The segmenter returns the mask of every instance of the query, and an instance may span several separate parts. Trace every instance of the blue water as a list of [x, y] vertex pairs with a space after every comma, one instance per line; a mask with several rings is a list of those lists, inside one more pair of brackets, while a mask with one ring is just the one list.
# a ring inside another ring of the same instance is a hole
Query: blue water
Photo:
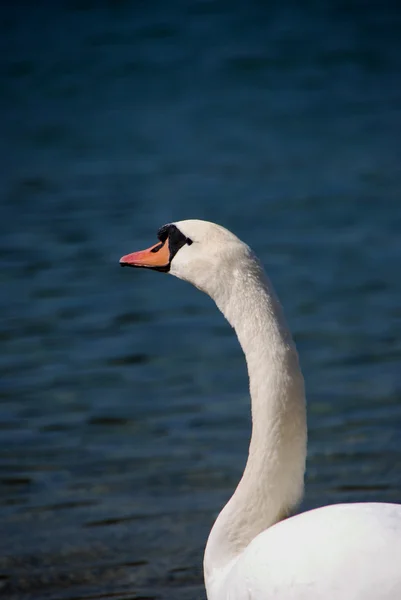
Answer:
[[251, 245], [264, 262], [281, 299], [298, 347], [307, 387], [309, 419], [309, 453], [304, 508], [342, 501], [373, 500], [401, 502], [401, 35], [401, 10], [396, 3], [241, 2], [237, 1], [94, 2], [79, 0], [65, 3], [16, 3], [1, 11], [0, 257], [2, 293], [0, 299], [1, 378], [0, 387], [0, 591], [6, 599], [75, 600], [102, 598], [177, 600], [205, 599], [202, 577], [202, 553], [212, 522], [235, 487], [245, 463], [250, 427], [246, 369], [236, 338], [211, 301], [185, 283], [157, 273], [119, 269], [119, 256], [153, 244], [158, 227], [174, 219], [203, 218], [223, 224]]

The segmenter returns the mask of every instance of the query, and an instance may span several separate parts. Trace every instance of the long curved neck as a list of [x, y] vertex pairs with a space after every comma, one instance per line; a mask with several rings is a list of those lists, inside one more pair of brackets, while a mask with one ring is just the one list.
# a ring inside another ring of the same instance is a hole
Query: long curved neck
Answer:
[[249, 257], [245, 264], [219, 285], [213, 294], [216, 303], [235, 330], [246, 357], [250, 384], [252, 419], [252, 432], [247, 463], [242, 478], [233, 495], [218, 517], [211, 531], [206, 548], [204, 564], [205, 579], [209, 600], [214, 599], [216, 590], [239, 555], [259, 533], [287, 516], [298, 503], [302, 495], [306, 453], [306, 426], [304, 385], [295, 347], [285, 321], [281, 307], [263, 270], [256, 259]]

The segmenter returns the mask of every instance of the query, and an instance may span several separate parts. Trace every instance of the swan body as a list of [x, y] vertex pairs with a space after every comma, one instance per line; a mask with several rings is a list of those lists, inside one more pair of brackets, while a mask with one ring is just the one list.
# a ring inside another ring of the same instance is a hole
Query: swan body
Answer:
[[232, 566], [226, 577], [222, 577], [208, 598], [240, 600], [244, 599], [261, 600], [279, 599], [288, 600], [315, 600], [319, 599], [340, 600], [362, 599], [369, 600], [395, 600], [401, 598], [401, 556], [400, 527], [401, 511], [398, 505], [374, 503], [358, 503], [333, 505], [312, 510], [279, 522], [260, 533], [247, 547]]
[[247, 463], [242, 477], [233, 495], [219, 515], [210, 533], [205, 552], [204, 571], [208, 600], [401, 600], [401, 505], [380, 503], [360, 503], [327, 506], [292, 516], [303, 494], [307, 435], [304, 384], [297, 353], [277, 297], [261, 265], [248, 246], [227, 230], [215, 224], [197, 220], [189, 220], [163, 226], [158, 234], [159, 242], [149, 249], [124, 256], [119, 262], [124, 266], [144, 267], [170, 273], [193, 284], [213, 298], [218, 307], [235, 330], [245, 355], [249, 374], [252, 418], [252, 432]]

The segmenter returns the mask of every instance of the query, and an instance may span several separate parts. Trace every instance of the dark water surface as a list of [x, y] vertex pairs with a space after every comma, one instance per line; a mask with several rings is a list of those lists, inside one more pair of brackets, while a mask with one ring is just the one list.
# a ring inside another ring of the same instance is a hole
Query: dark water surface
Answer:
[[8, 599], [156, 598], [162, 600], [203, 599], [202, 553], [211, 524], [238, 481], [245, 462], [250, 426], [245, 363], [235, 336], [210, 300], [184, 283], [161, 274], [119, 269], [119, 256], [152, 244], [158, 227], [171, 220], [197, 217], [219, 222], [247, 241], [263, 260], [278, 290], [299, 349], [308, 392], [310, 437], [305, 508], [337, 501], [378, 500], [401, 502], [401, 11], [396, 3], [194, 2], [82, 2], [17, 3], [1, 10], [1, 205], [0, 236], [1, 281], [0, 486], [1, 491], [0, 592]]

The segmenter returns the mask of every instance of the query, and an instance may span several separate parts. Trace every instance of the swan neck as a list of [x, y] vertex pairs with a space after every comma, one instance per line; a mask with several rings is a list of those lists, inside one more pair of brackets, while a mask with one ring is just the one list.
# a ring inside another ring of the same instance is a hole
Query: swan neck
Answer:
[[209, 600], [215, 598], [215, 591], [227, 572], [248, 545], [259, 533], [290, 514], [302, 497], [306, 450], [306, 427], [304, 385], [296, 350], [284, 318], [282, 310], [271, 285], [259, 263], [253, 257], [243, 270], [232, 274], [229, 287], [216, 299], [216, 303], [235, 330], [246, 358], [249, 378], [251, 400], [252, 430], [247, 463], [242, 477], [233, 495], [221, 512], [212, 528], [206, 548], [204, 565], [206, 586]]

